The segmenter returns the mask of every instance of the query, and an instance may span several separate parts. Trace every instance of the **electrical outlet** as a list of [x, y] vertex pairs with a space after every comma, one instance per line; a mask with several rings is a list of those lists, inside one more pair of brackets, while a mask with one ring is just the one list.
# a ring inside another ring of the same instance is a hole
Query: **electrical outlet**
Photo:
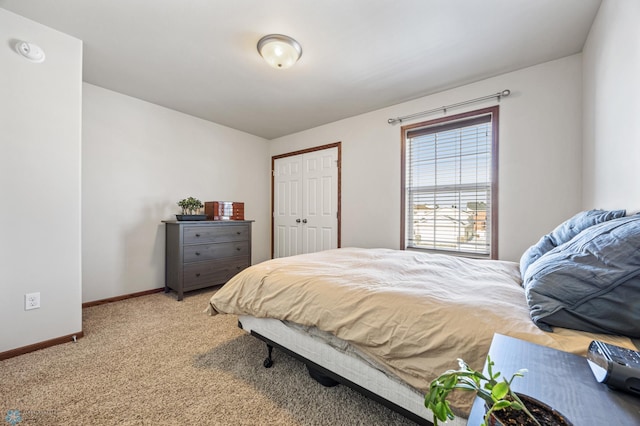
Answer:
[[40, 293], [38, 292], [36, 293], [31, 293], [25, 294], [25, 310], [28, 310], [40, 308]]

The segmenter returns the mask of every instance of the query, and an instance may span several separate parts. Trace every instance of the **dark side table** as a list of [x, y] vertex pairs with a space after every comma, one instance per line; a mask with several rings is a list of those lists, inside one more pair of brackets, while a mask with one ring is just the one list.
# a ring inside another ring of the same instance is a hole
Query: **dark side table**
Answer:
[[[494, 371], [500, 371], [507, 379], [516, 371], [523, 368], [528, 370], [524, 377], [515, 379], [513, 383], [514, 390], [531, 396], [551, 406], [564, 415], [576, 426], [615, 425], [623, 426], [640, 425], [640, 397], [612, 389], [596, 381], [587, 362], [586, 358], [495, 333], [489, 352], [495, 364]], [[476, 426], [482, 424], [484, 413], [484, 402], [476, 397], [467, 425]]]

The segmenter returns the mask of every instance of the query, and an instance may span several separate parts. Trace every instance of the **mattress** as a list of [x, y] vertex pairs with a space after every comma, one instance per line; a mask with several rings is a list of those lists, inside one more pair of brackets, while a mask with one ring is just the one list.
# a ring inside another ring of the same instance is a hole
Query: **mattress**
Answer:
[[[240, 315], [239, 320], [243, 329], [250, 333], [256, 333], [331, 371], [349, 381], [410, 412], [430, 422], [433, 414], [424, 405], [424, 395], [420, 392], [403, 383], [385, 372], [379, 367], [369, 361], [355, 349], [346, 344], [341, 348], [337, 348], [318, 335], [312, 335], [291, 324], [288, 325], [282, 321], [270, 318], [258, 318], [250, 316]], [[446, 424], [454, 426], [461, 426], [466, 424], [466, 419], [458, 417]]]

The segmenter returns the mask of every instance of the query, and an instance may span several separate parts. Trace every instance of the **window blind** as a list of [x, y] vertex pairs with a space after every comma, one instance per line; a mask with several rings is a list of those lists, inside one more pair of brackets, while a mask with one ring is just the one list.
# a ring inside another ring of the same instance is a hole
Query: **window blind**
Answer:
[[486, 113], [462, 119], [407, 129], [405, 136], [405, 244], [407, 248], [447, 251], [470, 254], [474, 256], [487, 257], [491, 256], [492, 228], [491, 222], [494, 154], [493, 150], [492, 113]]

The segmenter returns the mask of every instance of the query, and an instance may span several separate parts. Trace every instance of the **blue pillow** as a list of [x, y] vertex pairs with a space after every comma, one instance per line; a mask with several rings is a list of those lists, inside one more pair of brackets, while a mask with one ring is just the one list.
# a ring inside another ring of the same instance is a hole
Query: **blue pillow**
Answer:
[[583, 230], [596, 224], [625, 216], [626, 210], [616, 210], [610, 211], [594, 209], [593, 210], [585, 211], [578, 213], [558, 226], [550, 233], [544, 236], [534, 245], [525, 251], [520, 260], [520, 268], [522, 279], [524, 279], [528, 267], [546, 253], [559, 246], [569, 241]]
[[551, 331], [552, 325], [591, 332], [625, 335], [631, 337], [640, 337], [640, 213], [632, 216], [614, 219], [589, 227], [568, 242], [552, 249], [528, 268], [523, 282], [532, 320], [541, 329]]

